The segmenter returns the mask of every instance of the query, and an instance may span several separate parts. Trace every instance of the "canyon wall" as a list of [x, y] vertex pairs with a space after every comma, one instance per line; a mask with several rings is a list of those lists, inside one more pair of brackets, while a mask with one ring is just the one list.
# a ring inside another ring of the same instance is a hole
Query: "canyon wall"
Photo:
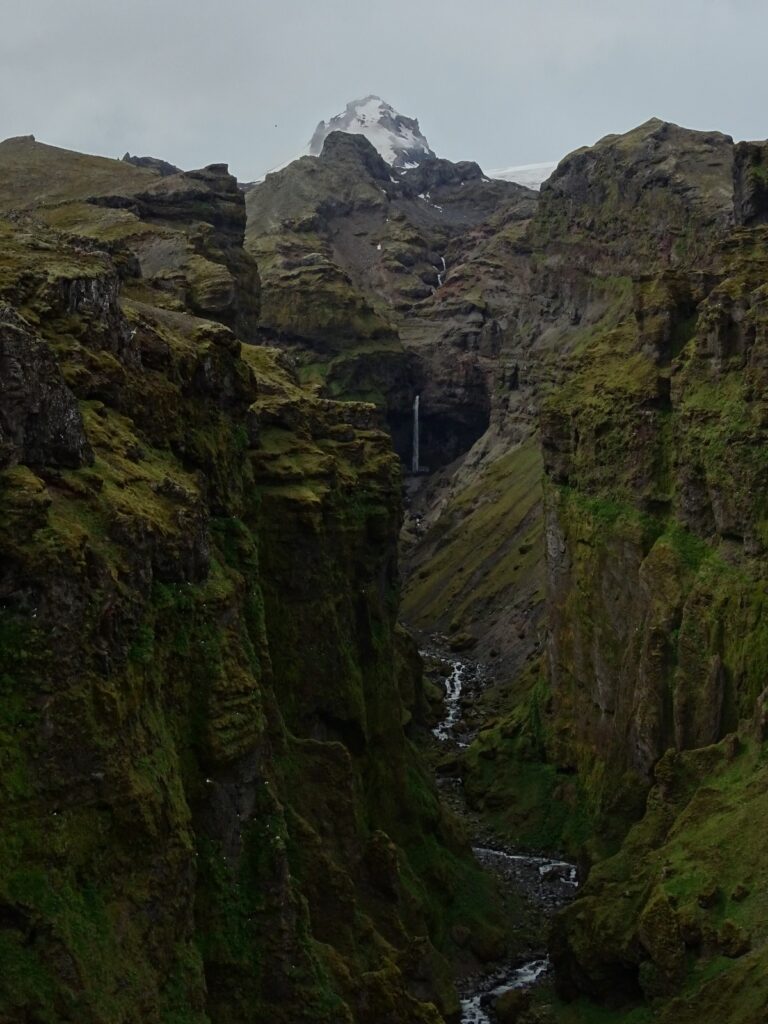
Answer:
[[487, 958], [500, 948], [505, 933], [491, 886], [470, 859], [465, 838], [446, 816], [408, 738], [424, 714], [419, 663], [411, 642], [397, 627], [400, 469], [373, 405], [317, 398], [302, 388], [284, 353], [247, 344], [258, 312], [258, 270], [243, 248], [245, 200], [223, 166], [172, 176], [18, 140], [2, 144], [0, 323], [1, 684], [3, 692], [0, 872], [0, 1017], [9, 1021], [175, 1022], [436, 1022], [459, 1009], [445, 954]]

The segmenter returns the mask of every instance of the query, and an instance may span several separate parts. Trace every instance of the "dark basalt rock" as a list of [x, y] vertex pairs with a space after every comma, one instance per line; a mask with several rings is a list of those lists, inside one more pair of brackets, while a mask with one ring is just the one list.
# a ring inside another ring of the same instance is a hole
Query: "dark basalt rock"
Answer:
[[89, 201], [97, 205], [135, 211], [142, 220], [183, 223], [195, 220], [210, 224], [215, 230], [218, 243], [235, 247], [242, 245], [246, 219], [244, 199], [234, 176], [230, 175], [226, 164], [212, 164], [200, 169], [163, 176], [147, 190], [128, 194], [94, 196]]
[[365, 136], [336, 131], [331, 133], [325, 140], [320, 157], [322, 161], [329, 162], [338, 161], [348, 165], [356, 165], [366, 174], [371, 176], [374, 180], [389, 183], [392, 176], [392, 170]]
[[464, 183], [482, 180], [484, 176], [481, 168], [477, 163], [469, 161], [461, 161], [456, 163], [443, 159], [434, 158], [425, 160], [417, 167], [401, 172], [402, 180], [413, 195], [430, 192], [434, 188], [450, 185], [460, 185]]
[[169, 162], [162, 159], [149, 156], [139, 157], [126, 152], [122, 160], [135, 166], [145, 168], [156, 171], [163, 177], [182, 173], [182, 170]]
[[58, 466], [64, 468], [76, 468], [93, 463], [93, 453], [86, 436], [82, 416], [74, 395], [64, 382], [54, 355], [46, 342], [34, 333], [21, 317], [8, 307], [0, 308], [0, 465], [1, 469], [22, 461], [34, 466]]
[[735, 148], [734, 189], [734, 208], [737, 223], [745, 225], [768, 224], [768, 142], [741, 142]]

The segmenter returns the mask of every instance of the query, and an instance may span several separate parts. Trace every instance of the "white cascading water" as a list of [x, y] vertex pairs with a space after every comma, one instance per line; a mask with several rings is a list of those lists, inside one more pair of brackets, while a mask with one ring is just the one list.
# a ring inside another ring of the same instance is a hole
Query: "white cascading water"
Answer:
[[483, 1004], [496, 999], [510, 990], [528, 988], [535, 984], [549, 969], [549, 959], [541, 959], [527, 963], [512, 971], [495, 986], [461, 1000], [461, 1024], [491, 1024], [491, 1020]]
[[479, 859], [488, 861], [498, 857], [499, 860], [537, 868], [540, 878], [555, 877], [563, 884], [578, 887], [578, 875], [576, 866], [569, 862], [540, 857], [513, 854], [503, 851], [482, 847], [475, 847], [474, 851]]
[[[569, 862], [551, 858], [519, 854], [477, 845], [473, 850], [479, 862], [495, 873], [504, 874], [510, 872], [519, 880], [526, 880], [526, 890], [536, 892], [536, 901], [543, 906], [556, 907], [571, 899], [569, 894], [579, 886], [576, 866]], [[545, 956], [540, 956], [525, 963], [514, 966], [507, 965], [475, 981], [461, 1002], [461, 1024], [492, 1024], [489, 1008], [498, 998], [510, 990], [531, 988], [550, 971], [550, 960]], [[433, 735], [442, 742], [452, 741], [459, 747], [467, 746], [453, 734], [461, 714], [461, 699], [465, 673], [469, 667], [459, 659], [450, 661], [450, 670], [445, 679], [445, 715], [433, 731]]]
[[[445, 680], [445, 717], [433, 730], [433, 736], [442, 741], [450, 739], [455, 739], [452, 735], [452, 731], [460, 716], [460, 702], [465, 664], [459, 660], [451, 662], [451, 671]], [[458, 747], [467, 745], [457, 741]]]
[[412, 473], [418, 473], [420, 469], [420, 452], [419, 419], [420, 395], [415, 396], [413, 408], [413, 439], [412, 462]]
[[[550, 906], [558, 906], [569, 900], [568, 890], [578, 888], [578, 879], [576, 866], [569, 862], [542, 857], [528, 856], [482, 847], [474, 847], [474, 852], [480, 863], [489, 868], [503, 869], [507, 864], [518, 877], [522, 875], [538, 880], [533, 883], [539, 891], [539, 901], [550, 900]], [[550, 962], [546, 956], [541, 956], [518, 966], [502, 968], [481, 980], [475, 989], [461, 1001], [461, 1024], [491, 1024], [492, 1020], [487, 1008], [509, 990], [531, 988], [549, 972]]]
[[442, 272], [437, 273], [438, 287], [442, 287], [444, 280], [444, 276], [447, 270], [447, 267], [445, 257], [441, 257], [442, 267]]

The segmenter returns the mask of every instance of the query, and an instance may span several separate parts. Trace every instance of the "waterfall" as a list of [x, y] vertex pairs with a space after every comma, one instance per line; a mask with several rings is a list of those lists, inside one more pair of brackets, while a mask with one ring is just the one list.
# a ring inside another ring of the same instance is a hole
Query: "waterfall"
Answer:
[[419, 416], [420, 394], [415, 396], [413, 407], [413, 440], [412, 463], [412, 473], [418, 473], [420, 466], [420, 453], [419, 448], [420, 444], [419, 431]]
[[437, 277], [439, 288], [443, 285], [444, 278], [447, 268], [445, 257], [441, 257], [442, 267], [442, 272], [438, 272]]

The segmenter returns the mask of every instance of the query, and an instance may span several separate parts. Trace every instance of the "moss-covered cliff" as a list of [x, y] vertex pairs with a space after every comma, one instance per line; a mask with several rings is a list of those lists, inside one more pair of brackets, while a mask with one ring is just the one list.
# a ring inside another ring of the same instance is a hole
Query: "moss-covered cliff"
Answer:
[[406, 735], [421, 714], [419, 667], [408, 638], [397, 629], [400, 468], [371, 406], [312, 398], [279, 352], [241, 344], [254, 322], [257, 271], [242, 247], [244, 201], [223, 167], [162, 178], [143, 168], [69, 154], [20, 139], [0, 147], [3, 176], [0, 275], [0, 546], [0, 684], [2, 691], [0, 798], [0, 1016], [7, 1021], [176, 1022], [436, 1022], [458, 1008], [445, 956], [469, 925], [478, 956], [491, 954], [503, 936], [490, 885], [468, 859], [465, 841], [446, 817]]
[[[739, 998], [744, 976], [763, 955], [757, 878], [766, 870], [748, 852], [758, 840], [745, 821], [739, 830], [743, 855], [727, 856], [734, 814], [758, 797], [762, 774], [761, 706], [766, 662], [765, 553], [766, 477], [765, 276], [767, 253], [765, 230], [734, 207], [734, 148], [717, 136], [690, 147], [677, 166], [687, 165], [686, 218], [677, 229], [666, 213], [676, 196], [674, 176], [657, 187], [666, 202], [653, 205], [638, 248], [665, 233], [668, 244], [656, 257], [639, 258], [621, 315], [587, 335], [568, 380], [544, 406], [544, 443], [547, 484], [552, 749], [556, 760], [577, 770], [593, 812], [630, 821], [652, 777], [656, 783], [645, 812], [616, 857], [593, 871], [582, 898], [565, 914], [558, 931], [558, 957], [566, 990], [584, 989], [599, 998], [652, 1003], [680, 994], [661, 1019], [681, 1020], [710, 1008], [716, 991], [720, 1021], [757, 1021], [768, 1001], [760, 986]], [[717, 880], [728, 888], [722, 902], [704, 891]], [[677, 143], [656, 130], [657, 146]]]
[[[768, 997], [760, 980], [764, 962], [762, 820], [766, 638], [766, 320], [765, 147], [652, 121], [623, 136], [612, 136], [565, 159], [542, 192], [538, 210], [506, 265], [509, 324], [499, 358], [519, 357], [522, 389], [537, 408], [545, 473], [546, 637], [544, 657], [510, 673], [515, 655], [504, 658], [487, 705], [485, 728], [459, 761], [469, 802], [502, 834], [527, 847], [568, 849], [581, 860], [587, 884], [556, 926], [553, 950], [563, 1002], [547, 1011], [563, 1021], [712, 1020], [758, 1024], [768, 1012]], [[523, 416], [504, 422], [498, 398], [491, 430], [451, 479], [432, 484], [433, 510], [426, 535], [418, 542], [405, 608], [418, 622], [423, 608], [445, 625], [463, 616], [482, 648], [502, 619], [514, 647], [525, 648], [514, 608], [537, 572], [515, 544], [532, 506], [509, 507], [524, 480]], [[474, 567], [487, 549], [498, 552], [477, 576]], [[507, 597], [498, 583], [510, 576]]]
[[[532, 308], [539, 310], [539, 351], [550, 367], [551, 386], [540, 407], [545, 483], [547, 579], [547, 646], [540, 677], [520, 680], [507, 718], [489, 725], [467, 757], [468, 793], [524, 841], [567, 844], [591, 869], [581, 895], [560, 917], [552, 946], [561, 994], [576, 1003], [553, 1012], [564, 1020], [711, 1020], [756, 1023], [763, 1020], [768, 1001], [760, 979], [765, 953], [762, 898], [766, 868], [759, 850], [766, 642], [765, 273], [768, 255], [759, 188], [762, 148], [734, 146], [729, 138], [651, 122], [626, 136], [611, 137], [564, 160], [543, 193], [529, 236], [533, 251]], [[584, 997], [609, 1008], [600, 1014]]]

